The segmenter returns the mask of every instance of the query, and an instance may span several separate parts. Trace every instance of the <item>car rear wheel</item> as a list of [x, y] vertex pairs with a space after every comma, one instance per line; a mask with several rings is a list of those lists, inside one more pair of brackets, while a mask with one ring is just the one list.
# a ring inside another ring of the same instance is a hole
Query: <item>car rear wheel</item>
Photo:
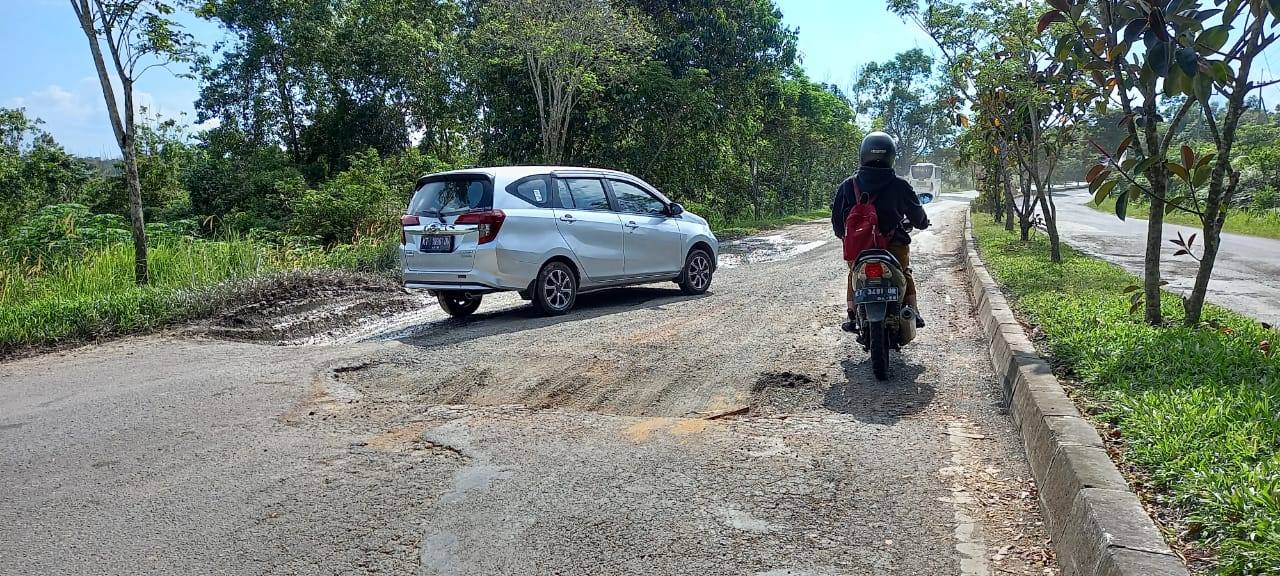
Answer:
[[564, 314], [570, 310], [576, 301], [577, 289], [577, 279], [572, 269], [563, 262], [555, 261], [547, 263], [539, 272], [533, 291], [533, 302], [536, 308], [543, 314], [552, 316]]
[[451, 316], [455, 318], [461, 318], [469, 316], [477, 310], [482, 302], [482, 295], [473, 295], [469, 296], [464, 293], [453, 291], [441, 291], [437, 293], [437, 297], [440, 307]]
[[678, 283], [684, 293], [691, 295], [700, 295], [707, 291], [711, 283], [714, 270], [713, 262], [709, 253], [703, 249], [699, 248], [691, 251], [687, 257], [685, 266], [679, 278]]

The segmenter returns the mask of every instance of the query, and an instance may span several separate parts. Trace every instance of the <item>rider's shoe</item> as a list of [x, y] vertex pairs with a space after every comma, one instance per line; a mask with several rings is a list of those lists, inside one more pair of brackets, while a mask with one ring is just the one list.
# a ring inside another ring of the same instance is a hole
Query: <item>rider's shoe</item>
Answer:
[[927, 325], [923, 318], [917, 309], [914, 314], [915, 318], [916, 329], [924, 328]]
[[841, 324], [841, 329], [846, 332], [851, 333], [857, 333], [857, 327], [856, 323], [852, 320], [848, 320]]

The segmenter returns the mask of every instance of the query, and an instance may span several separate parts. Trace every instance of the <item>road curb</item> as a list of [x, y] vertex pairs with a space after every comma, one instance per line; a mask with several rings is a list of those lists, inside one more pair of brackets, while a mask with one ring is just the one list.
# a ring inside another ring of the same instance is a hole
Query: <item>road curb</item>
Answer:
[[978, 319], [988, 341], [992, 362], [1004, 389], [1005, 401], [1022, 441], [1039, 491], [1040, 506], [1064, 576], [1188, 576], [1188, 569], [1171, 552], [1161, 534], [1106, 452], [1102, 439], [1092, 425], [1083, 418], [1016, 319], [1005, 296], [986, 269], [978, 253], [969, 213], [965, 218], [965, 270]]

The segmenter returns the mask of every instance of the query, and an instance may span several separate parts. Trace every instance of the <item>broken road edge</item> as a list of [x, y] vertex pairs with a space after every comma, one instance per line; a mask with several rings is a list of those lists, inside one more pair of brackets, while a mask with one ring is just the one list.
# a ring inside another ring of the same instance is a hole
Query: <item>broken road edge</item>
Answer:
[[1006, 297], [981, 260], [971, 224], [971, 213], [965, 212], [965, 270], [976, 314], [989, 346], [991, 360], [1004, 391], [1004, 400], [1021, 439], [1039, 492], [1040, 506], [1064, 576], [1186, 576], [1190, 573], [1180, 559], [1172, 553], [1158, 529], [1109, 456], [1097, 431], [1079, 412], [1014, 315]]

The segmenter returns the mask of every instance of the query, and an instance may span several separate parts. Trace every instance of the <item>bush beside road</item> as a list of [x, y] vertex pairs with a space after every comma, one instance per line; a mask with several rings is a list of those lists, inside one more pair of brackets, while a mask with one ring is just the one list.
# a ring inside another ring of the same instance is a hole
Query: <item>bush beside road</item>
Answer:
[[1138, 280], [1118, 267], [1066, 248], [1062, 265], [1049, 264], [1046, 238], [1038, 235], [1026, 245], [984, 215], [974, 215], [974, 229], [982, 256], [996, 280], [1012, 293], [1017, 311], [1036, 325], [1055, 361], [1078, 383], [1085, 406], [1105, 427], [1120, 434], [1125, 461], [1141, 470], [1158, 491], [1157, 501], [1185, 512], [1186, 536], [1218, 549], [1218, 574], [1262, 574], [1280, 570], [1280, 419], [1275, 414], [1280, 401], [1280, 359], [1269, 347], [1278, 334], [1245, 317], [1214, 306], [1210, 311], [1211, 325], [1198, 329], [1180, 328], [1181, 305], [1171, 294], [1162, 303], [1171, 327], [1147, 327], [1138, 314], [1131, 315], [1127, 287]]

